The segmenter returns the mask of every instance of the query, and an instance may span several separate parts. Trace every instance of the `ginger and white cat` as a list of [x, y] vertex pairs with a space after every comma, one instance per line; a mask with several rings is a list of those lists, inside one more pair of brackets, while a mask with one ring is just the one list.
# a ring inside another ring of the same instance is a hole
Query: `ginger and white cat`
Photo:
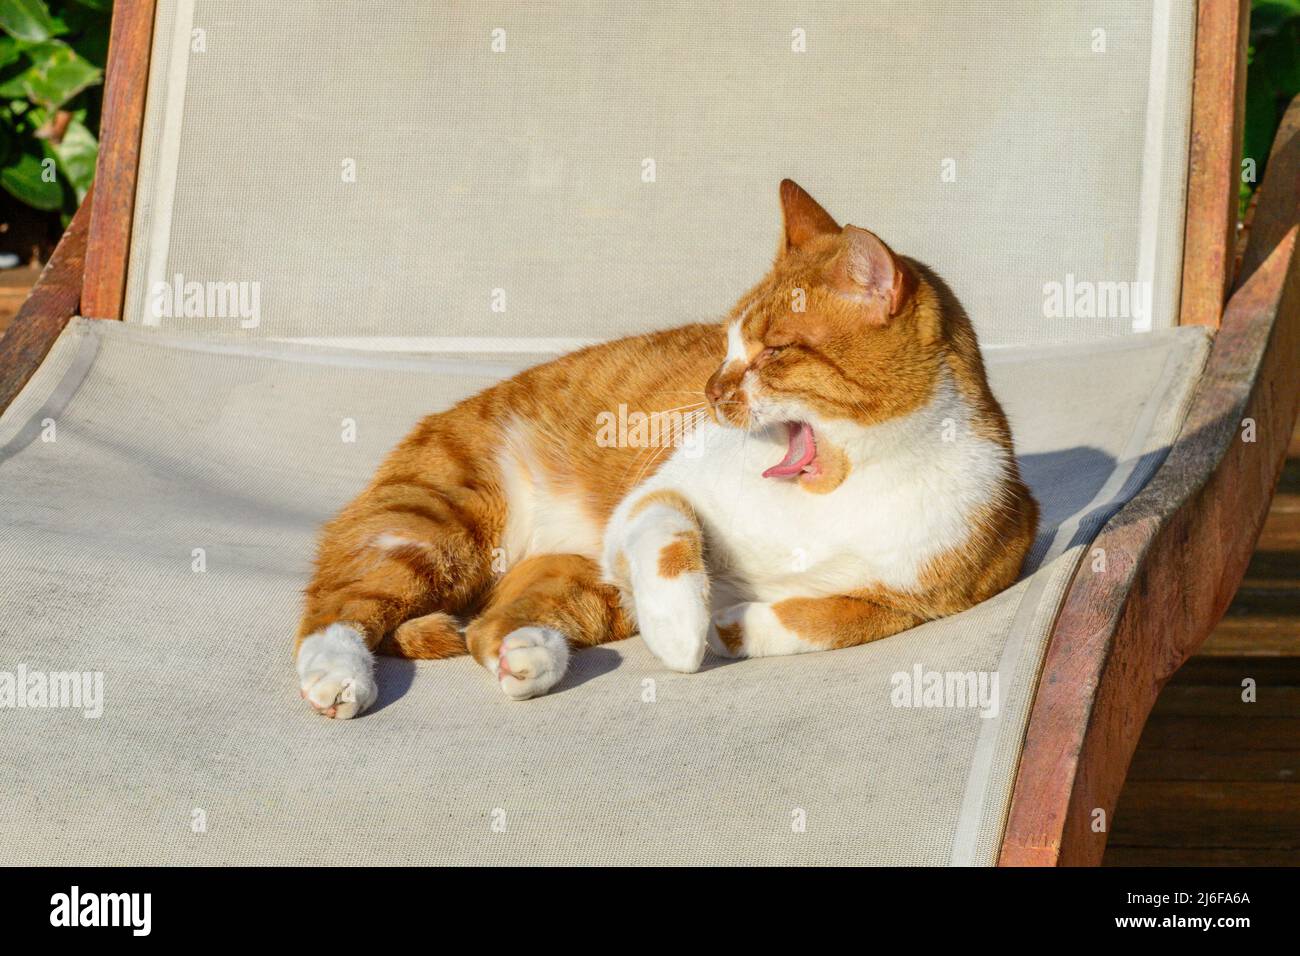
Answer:
[[[1019, 475], [1008, 424], [990, 389], [970, 322], [933, 275], [862, 228], [840, 226], [801, 188], [787, 179], [780, 187], [785, 229], [772, 271], [736, 305], [723, 325], [694, 325], [593, 346], [524, 372], [420, 423], [386, 460], [367, 489], [324, 529], [296, 646], [302, 696], [327, 717], [352, 718], [375, 702], [374, 652], [422, 659], [472, 653], [512, 699], [543, 695], [563, 677], [571, 649], [640, 635], [670, 669], [694, 672], [707, 651], [734, 657], [788, 654], [858, 645], [970, 607], [1013, 583], [1037, 531], [1037, 506]], [[628, 409], [641, 413], [631, 441], [598, 440], [601, 423]]]

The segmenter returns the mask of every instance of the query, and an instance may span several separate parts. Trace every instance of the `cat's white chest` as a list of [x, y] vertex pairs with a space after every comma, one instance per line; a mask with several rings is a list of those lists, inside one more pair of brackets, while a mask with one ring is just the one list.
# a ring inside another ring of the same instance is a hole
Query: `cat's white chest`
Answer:
[[[693, 447], [681, 448], [650, 483], [678, 489], [689, 498], [704, 527], [716, 607], [747, 600], [774, 601], [789, 597], [842, 594], [873, 586], [907, 591], [915, 586], [925, 565], [938, 554], [961, 545], [969, 534], [975, 510], [989, 498], [1001, 475], [1003, 456], [999, 448], [981, 441], [946, 442], [926, 427], [900, 441], [893, 435], [879, 445], [877, 454], [858, 458], [841, 484], [828, 493], [810, 492], [793, 479], [762, 478], [763, 470], [781, 459], [785, 446], [777, 430], [757, 435], [709, 424], [702, 428]], [[926, 447], [932, 433], [934, 447]]]

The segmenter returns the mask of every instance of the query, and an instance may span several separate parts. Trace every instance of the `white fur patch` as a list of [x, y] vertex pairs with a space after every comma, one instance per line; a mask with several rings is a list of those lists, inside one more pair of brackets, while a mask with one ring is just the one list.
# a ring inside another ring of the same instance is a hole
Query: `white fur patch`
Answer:
[[755, 657], [789, 655], [824, 649], [819, 645], [808, 641], [783, 625], [769, 603], [747, 602], [723, 610], [714, 615], [716, 627], [732, 627], [739, 625], [742, 643], [736, 651], [729, 650], [722, 643], [715, 630], [710, 632], [710, 648], [721, 656], [730, 657]]
[[743, 338], [742, 324], [744, 316], [730, 323], [727, 329], [727, 350], [723, 365], [738, 361], [745, 365], [749, 363], [748, 351]]
[[504, 440], [498, 458], [507, 504], [506, 524], [501, 541], [507, 564], [512, 566], [532, 555], [555, 553], [579, 554], [598, 560], [600, 553], [600, 529], [577, 498], [552, 487], [531, 447], [527, 425], [513, 420], [504, 431]]
[[427, 549], [431, 547], [427, 542], [420, 541], [389, 532], [384, 532], [375, 536], [371, 547], [383, 551], [398, 550], [413, 547]]
[[323, 630], [306, 638], [299, 647], [296, 666], [303, 696], [321, 713], [341, 720], [357, 716], [374, 703], [378, 690], [374, 675], [374, 658], [359, 630], [349, 624], [333, 623]]
[[531, 626], [514, 630], [503, 639], [496, 667], [496, 675], [503, 692], [512, 699], [521, 700], [545, 694], [562, 678], [567, 669], [570, 653], [568, 643], [563, 634], [551, 628]]

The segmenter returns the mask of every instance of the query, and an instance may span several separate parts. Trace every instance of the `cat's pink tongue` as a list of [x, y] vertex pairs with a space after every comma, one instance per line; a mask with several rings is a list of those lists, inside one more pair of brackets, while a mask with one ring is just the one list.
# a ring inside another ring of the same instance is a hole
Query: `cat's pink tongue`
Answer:
[[787, 422], [788, 446], [786, 454], [782, 461], [762, 472], [762, 477], [789, 477], [798, 475], [810, 469], [816, 458], [816, 447], [813, 430], [807, 422]]

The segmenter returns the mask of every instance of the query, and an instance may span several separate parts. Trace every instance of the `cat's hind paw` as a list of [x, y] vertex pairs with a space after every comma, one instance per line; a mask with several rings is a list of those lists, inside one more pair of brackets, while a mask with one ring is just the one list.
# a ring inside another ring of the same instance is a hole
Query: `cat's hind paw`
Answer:
[[497, 667], [497, 677], [502, 690], [510, 699], [521, 700], [545, 694], [563, 677], [569, 662], [569, 647], [565, 636], [552, 628], [529, 626], [514, 630], [502, 640]]
[[336, 623], [304, 639], [297, 653], [297, 669], [302, 697], [322, 715], [338, 719], [349, 719], [360, 714], [373, 704], [379, 694], [374, 674], [374, 658], [359, 631], [346, 624]]

